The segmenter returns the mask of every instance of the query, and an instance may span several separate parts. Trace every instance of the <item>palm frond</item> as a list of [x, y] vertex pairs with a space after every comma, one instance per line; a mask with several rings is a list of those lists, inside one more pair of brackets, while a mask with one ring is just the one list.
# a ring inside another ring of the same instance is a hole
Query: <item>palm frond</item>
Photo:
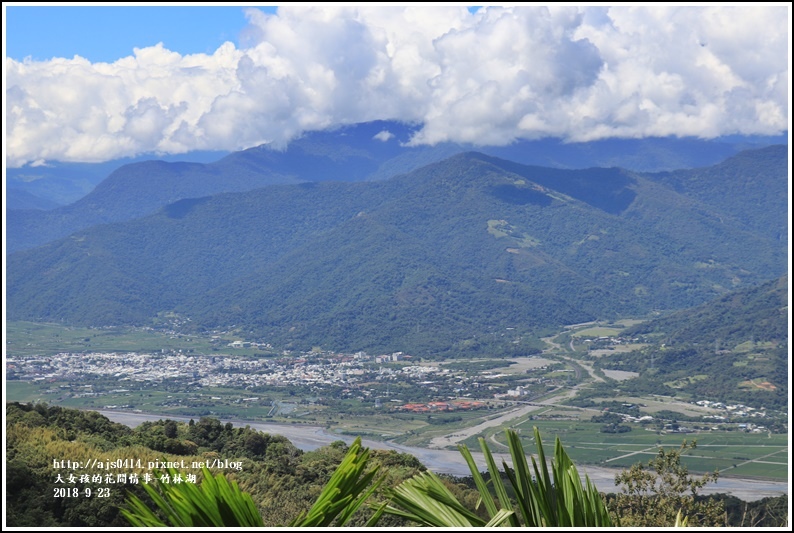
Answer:
[[533, 527], [586, 527], [613, 526], [604, 500], [586, 475], [584, 486], [575, 466], [557, 438], [550, 472], [546, 459], [539, 431], [534, 427], [534, 434], [538, 459], [530, 455], [531, 469], [517, 432], [506, 430], [509, 451], [512, 461], [512, 467], [503, 461], [504, 474], [515, 497], [515, 502], [509, 496], [508, 488], [484, 439], [479, 439], [489, 476], [487, 481], [479, 471], [471, 453], [466, 446], [459, 446], [460, 451], [466, 461], [490, 520], [486, 521], [464, 507], [446, 488], [438, 477], [428, 471], [413, 477], [392, 490], [390, 504], [378, 511], [399, 516], [423, 525], [441, 527], [480, 527], [498, 525]]
[[[180, 474], [176, 469], [170, 468], [164, 473], [154, 470], [154, 482], [143, 485], [144, 489], [165, 516], [170, 525], [180, 527], [264, 527], [263, 521], [250, 495], [241, 491], [236, 482], [229, 482], [222, 473], [214, 477], [206, 467], [202, 469], [203, 479], [200, 485], [188, 482], [176, 483], [165, 483], [160, 479], [176, 479]], [[159, 518], [156, 513], [134, 495], [129, 495], [126, 508], [120, 510], [131, 525], [141, 527], [164, 527], [168, 525]]]
[[384, 478], [373, 481], [378, 471], [377, 467], [368, 472], [364, 473], [370, 453], [368, 448], [362, 448], [360, 436], [352, 444], [342, 462], [337, 468], [310, 510], [306, 514], [296, 517], [289, 525], [293, 527], [324, 527], [332, 525], [343, 526], [370, 496], [378, 489]]
[[[162, 481], [160, 472], [155, 470], [154, 483], [143, 485], [144, 489], [172, 526], [185, 527], [264, 527], [263, 521], [250, 495], [241, 491], [235, 482], [229, 482], [223, 474], [213, 475], [204, 467], [201, 485], [193, 483], [167, 483]], [[289, 525], [293, 527], [321, 527], [333, 525], [344, 526], [352, 516], [379, 487], [383, 478], [376, 480], [377, 467], [365, 473], [370, 449], [361, 447], [361, 439], [357, 438], [310, 510], [294, 519]], [[165, 527], [169, 525], [135, 495], [129, 495], [126, 508], [121, 511], [131, 525], [139, 527]], [[169, 468], [162, 479], [176, 479], [180, 473], [175, 469]], [[380, 517], [378, 512], [370, 521], [374, 523]]]
[[400, 484], [389, 492], [391, 498], [390, 503], [382, 512], [400, 517], [425, 526], [438, 527], [483, 527], [491, 525], [500, 525], [513, 513], [506, 510], [496, 511], [488, 522], [461, 504], [447, 488], [436, 474], [428, 471], [416, 475]]

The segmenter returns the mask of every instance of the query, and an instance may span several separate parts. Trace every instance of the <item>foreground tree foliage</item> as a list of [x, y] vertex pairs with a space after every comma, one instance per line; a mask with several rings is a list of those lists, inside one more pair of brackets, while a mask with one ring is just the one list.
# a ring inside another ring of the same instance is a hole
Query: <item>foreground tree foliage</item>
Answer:
[[728, 525], [736, 527], [789, 527], [788, 520], [789, 501], [787, 495], [765, 498], [751, 502], [746, 502], [729, 495], [718, 495], [725, 508]]
[[[587, 477], [584, 487], [577, 470], [557, 438], [550, 474], [539, 432], [535, 427], [538, 460], [531, 456], [531, 470], [517, 432], [506, 430], [513, 466], [503, 461], [504, 472], [500, 471], [484, 439], [479, 440], [488, 467], [489, 481], [485, 481], [467, 447], [459, 448], [468, 464], [482, 501], [488, 513], [488, 519], [481, 518], [476, 509], [468, 509], [448, 490], [439, 477], [431, 472], [423, 472], [386, 491], [388, 501], [378, 506], [366, 526], [376, 525], [384, 514], [397, 516], [420, 525], [440, 527], [475, 527], [507, 525], [514, 527], [587, 527], [611, 526], [612, 522], [603, 498]], [[240, 492], [236, 484], [228, 485], [220, 474], [214, 478], [206, 470], [204, 485], [210, 485], [199, 490], [195, 486], [159, 484], [163, 497], [151, 485], [145, 488], [156, 504], [173, 525], [218, 526], [262, 525], [252, 520], [251, 509], [255, 507], [249, 495]], [[352, 516], [377, 489], [384, 478], [376, 479], [377, 467], [365, 472], [370, 450], [362, 448], [359, 437], [351, 447], [310, 511], [295, 518], [288, 525], [314, 527], [346, 524]], [[137, 498], [132, 497], [124, 514], [133, 525], [166, 525]], [[508, 486], [515, 497], [508, 495]], [[503, 473], [509, 482], [504, 484]]]
[[[187, 527], [261, 527], [265, 525], [251, 496], [240, 490], [236, 482], [228, 482], [223, 474], [212, 475], [205, 466], [202, 484], [186, 483], [173, 484], [161, 482], [161, 472], [155, 470], [154, 483], [143, 486], [166, 521], [134, 495], [129, 496], [127, 507], [121, 512], [133, 526], [164, 527], [168, 525]], [[342, 462], [336, 470], [320, 496], [308, 513], [303, 513], [290, 522], [290, 527], [311, 527], [344, 526], [358, 509], [380, 485], [382, 478], [373, 482], [378, 466], [365, 472], [370, 450], [361, 447], [361, 440], [357, 438]], [[175, 468], [168, 468], [167, 473], [169, 480], [181, 475]]]
[[[6, 521], [11, 527], [124, 527], [132, 523], [121, 512], [137, 497], [161, 524], [263, 524], [266, 528], [281, 525], [404, 527], [411, 524], [477, 526], [575, 523], [599, 518], [599, 495], [585, 483], [575, 483], [578, 476], [558, 441], [549, 465], [539, 445], [537, 458], [524, 455], [515, 434], [507, 432], [512, 455], [498, 468], [484, 441], [480, 443], [486, 458], [486, 471], [481, 474], [470, 459], [471, 476], [456, 478], [431, 475], [415, 457], [391, 451], [367, 450], [358, 441], [349, 446], [340, 440], [311, 452], [301, 451], [284, 438], [206, 418], [188, 424], [160, 421], [129, 428], [95, 413], [41, 404], [6, 404]], [[652, 463], [637, 465], [618, 476], [618, 484], [624, 484], [623, 494], [606, 496], [608, 515], [614, 525], [674, 525], [680, 511], [680, 524], [781, 527], [788, 523], [787, 496], [749, 502], [727, 495], [700, 496], [700, 488], [713, 478], [692, 478], [680, 464], [681, 449], [661, 450]], [[182, 483], [159, 489], [150, 464], [182, 463], [199, 484]], [[67, 488], [84, 496], [91, 490], [96, 496], [100, 487], [110, 487], [109, 497], [53, 497], [54, 489]], [[208, 464], [215, 460], [235, 462], [237, 468], [211, 467], [211, 475], [189, 465]], [[128, 458], [137, 464], [88, 466], [93, 460]], [[229, 520], [229, 510], [236, 506], [255, 521]], [[198, 489], [193, 495], [183, 495], [172, 502], [166, 492], [179, 486], [178, 491]], [[107, 476], [140, 476], [142, 483], [107, 481]], [[155, 490], [171, 511], [161, 509], [147, 487]], [[182, 513], [181, 521], [169, 519], [169, 511]], [[66, 459], [83, 467], [56, 466]], [[242, 502], [248, 493], [254, 506]], [[191, 497], [197, 512], [190, 514]]]
[[686, 466], [681, 464], [681, 455], [685, 450], [696, 448], [696, 442], [688, 443], [685, 440], [679, 449], [668, 449], [660, 448], [656, 457], [644, 464], [639, 462], [616, 476], [615, 485], [623, 485], [622, 492], [610, 502], [610, 509], [617, 516], [621, 526], [662, 527], [681, 522], [689, 526], [711, 527], [727, 525], [723, 502], [713, 498], [708, 499], [698, 498], [698, 492], [709, 483], [717, 481], [718, 471], [698, 478], [690, 475]]
[[[233, 461], [242, 467], [222, 470], [229, 482], [236, 482], [242, 492], [250, 494], [266, 527], [285, 525], [302, 513], [308, 512], [348, 451], [348, 445], [341, 441], [309, 452], [298, 449], [283, 436], [262, 433], [251, 428], [222, 423], [212, 418], [203, 418], [188, 424], [177, 421], [177, 436], [172, 439], [166, 436], [168, 421], [145, 423], [133, 428], [113, 423], [99, 413], [39, 404], [8, 403], [6, 407], [7, 493], [5, 497], [7, 524], [16, 527], [123, 527], [131, 525], [120, 512], [129, 494], [134, 494], [154, 510], [156, 506], [144, 489], [143, 475], [152, 474], [149, 464], [161, 460], [182, 462], [201, 483], [202, 470], [189, 468], [191, 464], [204, 462], [215, 475], [220, 470], [211, 466], [212, 461]], [[415, 457], [391, 451], [371, 450], [367, 468], [381, 467], [379, 471], [385, 475], [384, 486], [393, 486], [425, 469]], [[66, 459], [79, 462], [86, 467], [74, 471], [76, 482], [72, 484], [68, 476], [73, 470], [55, 470], [52, 463]], [[126, 458], [135, 463], [121, 466], [87, 467], [92, 461]], [[141, 483], [124, 482], [109, 485], [104, 478], [109, 474], [141, 477]], [[372, 512], [366, 505], [350, 520], [350, 525], [364, 525]], [[53, 488], [77, 489], [82, 497], [53, 498]], [[100, 487], [110, 487], [110, 497], [84, 497], [88, 489], [96, 495]], [[406, 525], [396, 517], [386, 516], [379, 523], [390, 526]], [[57, 473], [62, 474], [63, 484], [56, 480]], [[82, 481], [82, 474], [89, 475], [90, 481]], [[182, 446], [173, 446], [168, 441], [178, 442]], [[94, 478], [102, 475], [101, 483]]]
[[[308, 513], [299, 515], [289, 525], [293, 527], [311, 527], [342, 526], [346, 525], [353, 515], [378, 488], [383, 481], [383, 477], [375, 479], [378, 472], [378, 466], [365, 472], [369, 456], [369, 449], [361, 447], [361, 438], [357, 437], [347, 454], [328, 482], [317, 500]], [[367, 525], [373, 525], [377, 520], [379, 515], [375, 515]]]

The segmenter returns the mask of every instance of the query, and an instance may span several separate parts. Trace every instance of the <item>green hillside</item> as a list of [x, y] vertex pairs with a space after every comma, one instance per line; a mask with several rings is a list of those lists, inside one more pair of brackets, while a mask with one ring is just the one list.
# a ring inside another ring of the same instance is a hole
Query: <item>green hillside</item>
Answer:
[[638, 352], [618, 353], [599, 357], [596, 364], [602, 368], [639, 372], [641, 376], [618, 385], [624, 393], [641, 391], [713, 401], [739, 403], [755, 407], [786, 409], [789, 401], [788, 277], [784, 276], [756, 287], [733, 292], [708, 303], [625, 329], [620, 336], [637, 337], [650, 345]]
[[502, 337], [505, 328], [515, 328], [519, 337], [544, 327], [695, 305], [736, 288], [778, 276], [786, 269], [786, 251], [779, 241], [723, 221], [715, 208], [643, 177], [615, 169], [565, 170], [528, 167], [469, 152], [383, 182], [284, 185], [177, 202], [147, 218], [89, 229], [37, 249], [16, 253], [8, 258], [8, 317], [13, 320], [64, 321], [79, 324], [145, 324], [162, 312], [179, 312], [199, 328], [236, 327], [249, 336], [295, 346], [321, 345], [329, 349], [396, 349], [426, 354], [467, 350], [522, 349]]
[[757, 286], [739, 291], [732, 292], [722, 297], [691, 309], [683, 310], [666, 317], [633, 326], [625, 330], [625, 335], [646, 334], [656, 334], [662, 337], [667, 344], [680, 344], [691, 343], [714, 344], [718, 342], [727, 348], [747, 342], [776, 342], [785, 341], [788, 337], [787, 325], [788, 305], [788, 275]]
[[788, 183], [788, 147], [784, 145], [776, 145], [758, 149], [744, 151], [715, 166], [648, 175], [650, 179], [668, 186], [680, 193], [693, 197], [716, 210], [726, 219], [730, 219], [750, 230], [780, 241], [785, 245], [788, 238], [788, 222], [779, 215], [787, 211], [788, 197], [787, 190], [781, 186]]

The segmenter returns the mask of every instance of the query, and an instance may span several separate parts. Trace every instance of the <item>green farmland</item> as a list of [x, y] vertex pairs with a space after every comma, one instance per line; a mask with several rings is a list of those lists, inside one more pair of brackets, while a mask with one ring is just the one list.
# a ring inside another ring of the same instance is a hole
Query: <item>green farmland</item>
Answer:
[[[158, 352], [162, 350], [181, 351], [188, 353], [213, 354], [230, 342], [241, 339], [233, 334], [222, 340], [204, 336], [177, 334], [143, 328], [121, 327], [96, 328], [82, 327], [73, 327], [56, 324], [25, 322], [19, 321], [6, 323], [7, 341], [7, 353], [17, 356], [38, 355], [52, 355], [64, 352]], [[235, 354], [242, 356], [255, 354], [262, 350], [241, 348], [233, 350]]]
[[[674, 433], [658, 434], [654, 431], [646, 431], [641, 425], [633, 425], [632, 432], [613, 434], [599, 432], [602, 424], [575, 420], [554, 421], [527, 420], [510, 426], [520, 431], [526, 449], [533, 449], [535, 444], [531, 441], [532, 427], [536, 425], [544, 436], [546, 448], [551, 446], [558, 435], [575, 463], [618, 468], [627, 468], [638, 462], [647, 462], [657, 454], [659, 447], [680, 447], [684, 439], [688, 442], [697, 441], [697, 448], [684, 452], [682, 461], [692, 472], [703, 473], [718, 470], [724, 475], [733, 475], [745, 477], [759, 477], [781, 480], [788, 479], [788, 436], [784, 434], [729, 432], [705, 432], [685, 434]], [[503, 430], [495, 429], [484, 436], [494, 451], [507, 451]], [[478, 449], [477, 439], [473, 437], [463, 442], [472, 449]]]

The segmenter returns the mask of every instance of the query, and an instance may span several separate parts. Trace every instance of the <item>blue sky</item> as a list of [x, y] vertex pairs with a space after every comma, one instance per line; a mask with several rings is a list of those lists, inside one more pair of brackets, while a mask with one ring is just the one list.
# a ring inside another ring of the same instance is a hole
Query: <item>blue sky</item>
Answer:
[[[29, 6], [12, 4], [6, 10], [6, 56], [19, 60], [29, 57], [35, 60], [46, 60], [55, 57], [71, 57], [79, 55], [93, 62], [110, 62], [131, 54], [135, 47], [151, 46], [161, 42], [169, 49], [183, 54], [204, 53], [210, 54], [226, 41], [230, 41], [239, 47], [242, 33], [247, 24], [242, 6], [128, 6], [122, 5], [98, 7], [92, 6]], [[265, 13], [276, 13], [277, 6], [258, 6], [251, 4]], [[468, 11], [474, 12], [479, 8], [473, 5]]]
[[[204, 53], [211, 54], [227, 40], [239, 46], [241, 33], [248, 24], [241, 6], [176, 6], [172, 7], [122, 6], [89, 7], [83, 6], [11, 6], [6, 9], [6, 56], [19, 60], [29, 57], [35, 60], [46, 60], [55, 57], [71, 57], [79, 55], [93, 62], [111, 62], [133, 53], [133, 48], [148, 46], [163, 42], [166, 48], [183, 54]], [[258, 6], [262, 11], [273, 13], [276, 7]]]
[[679, 6], [553, 6], [532, 5], [469, 7], [463, 5], [285, 4], [279, 7], [109, 6], [70, 7], [4, 4], [6, 59], [4, 75], [6, 164], [12, 167], [55, 161], [93, 162], [145, 154], [179, 154], [197, 150], [238, 150], [264, 144], [280, 149], [307, 131], [372, 120], [396, 120], [420, 125], [410, 143], [464, 142], [479, 145], [505, 145], [518, 139], [557, 138], [577, 143], [614, 137], [776, 135], [789, 130], [791, 4]]

